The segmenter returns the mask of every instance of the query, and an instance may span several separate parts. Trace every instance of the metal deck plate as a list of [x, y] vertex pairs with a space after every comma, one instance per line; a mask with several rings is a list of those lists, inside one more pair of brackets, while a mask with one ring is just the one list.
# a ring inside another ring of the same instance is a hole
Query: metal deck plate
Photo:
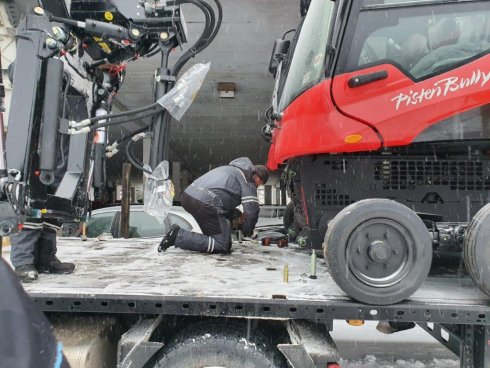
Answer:
[[[230, 255], [208, 255], [171, 248], [166, 253], [157, 253], [158, 240], [124, 240], [118, 239], [103, 241], [72, 239], [59, 239], [57, 256], [62, 260], [76, 263], [75, 273], [68, 275], [41, 275], [37, 282], [25, 285], [25, 290], [33, 297], [43, 310], [54, 310], [132, 313], [136, 311], [148, 313], [173, 313], [223, 315], [292, 317], [303, 318], [345, 318], [380, 319], [392, 316], [399, 320], [441, 321], [459, 323], [490, 323], [490, 298], [481, 292], [468, 277], [429, 277], [424, 285], [408, 300], [394, 306], [374, 307], [356, 303], [349, 299], [330, 277], [325, 262], [319, 258], [317, 264], [317, 279], [309, 279], [310, 261], [310, 251], [293, 246], [281, 249], [276, 246], [264, 247], [251, 242], [235, 243]], [[289, 283], [283, 282], [283, 268], [286, 263], [289, 269]]]

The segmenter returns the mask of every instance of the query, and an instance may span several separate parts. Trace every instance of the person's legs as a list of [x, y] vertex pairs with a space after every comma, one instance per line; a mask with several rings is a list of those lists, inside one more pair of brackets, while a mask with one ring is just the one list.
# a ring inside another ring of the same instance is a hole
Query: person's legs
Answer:
[[[229, 220], [222, 216], [215, 215], [208, 217], [206, 224], [208, 224], [213, 221], [218, 226], [220, 226], [220, 232], [212, 234], [201, 234], [186, 230], [180, 229], [175, 240], [175, 247], [187, 250], [196, 251], [203, 253], [226, 253], [230, 252], [231, 246], [231, 233]], [[201, 226], [203, 232], [206, 232], [206, 225]]]
[[[36, 280], [38, 277], [38, 273], [34, 265], [38, 255], [40, 238], [42, 233], [42, 224], [33, 224], [32, 228], [25, 227], [21, 232], [10, 236], [11, 248], [10, 258], [13, 266], [18, 277], [22, 282], [30, 282]], [[24, 226], [31, 226], [28, 224]]]
[[56, 257], [57, 248], [56, 227], [52, 225], [46, 225], [43, 229], [40, 241], [38, 257], [36, 260], [36, 267], [38, 272], [56, 274], [68, 274], [73, 272], [75, 267], [74, 263], [62, 262]]
[[40, 238], [38, 255], [36, 259], [35, 265], [39, 268], [44, 265], [50, 264], [55, 259], [57, 250], [56, 243], [56, 230], [50, 228], [44, 227]]
[[177, 248], [205, 253], [225, 253], [230, 251], [231, 245], [231, 232], [229, 220], [223, 214], [219, 214], [217, 209], [206, 203], [200, 201], [184, 193], [182, 197], [182, 205], [196, 220], [204, 234], [195, 233], [181, 229], [177, 231], [174, 242]]

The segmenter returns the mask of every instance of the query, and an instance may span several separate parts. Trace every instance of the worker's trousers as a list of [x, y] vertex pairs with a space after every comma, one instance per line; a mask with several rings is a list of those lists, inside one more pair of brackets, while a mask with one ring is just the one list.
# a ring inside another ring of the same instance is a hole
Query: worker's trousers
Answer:
[[181, 203], [184, 209], [191, 214], [199, 225], [203, 233], [201, 234], [181, 229], [176, 238], [175, 247], [187, 250], [196, 251], [204, 253], [229, 253], [231, 249], [231, 223], [220, 208], [220, 200], [214, 194], [204, 189], [198, 194], [204, 200], [199, 200], [185, 192], [182, 194]]
[[25, 222], [23, 230], [17, 234], [10, 236], [11, 248], [10, 258], [13, 266], [18, 267], [23, 265], [30, 264], [37, 266], [46, 265], [50, 264], [55, 258], [57, 249], [56, 244], [56, 238], [57, 226], [49, 224]]

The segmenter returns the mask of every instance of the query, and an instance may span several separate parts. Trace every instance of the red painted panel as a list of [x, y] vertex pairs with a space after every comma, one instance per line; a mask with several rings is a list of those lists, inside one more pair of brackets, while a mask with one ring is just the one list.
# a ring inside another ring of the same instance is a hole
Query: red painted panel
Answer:
[[[268, 167], [273, 170], [277, 169], [278, 165], [290, 158], [312, 154], [323, 153], [334, 153], [364, 151], [380, 149], [381, 144], [377, 135], [370, 127], [340, 113], [333, 104], [330, 96], [331, 80], [325, 80], [305, 92], [297, 98], [284, 110], [282, 121], [278, 124], [282, 129], [274, 129], [273, 142], [269, 152]], [[345, 136], [359, 134], [364, 138], [357, 143], [349, 144], [344, 143]]]
[[[395, 67], [389, 64], [374, 67], [335, 77], [332, 91], [336, 105], [342, 112], [357, 119], [368, 123], [375, 127], [384, 139], [384, 146], [398, 146], [410, 144], [420, 133], [435, 123], [454, 115], [490, 103], [490, 54], [466, 65], [417, 83], [413, 81]], [[354, 76], [373, 73], [381, 70], [388, 71], [388, 78], [356, 88], [350, 88], [347, 81]]]

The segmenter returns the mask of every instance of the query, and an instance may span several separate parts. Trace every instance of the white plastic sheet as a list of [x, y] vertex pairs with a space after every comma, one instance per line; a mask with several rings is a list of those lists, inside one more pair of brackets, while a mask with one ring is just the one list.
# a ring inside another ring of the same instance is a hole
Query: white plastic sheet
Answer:
[[168, 213], [172, 205], [175, 192], [174, 186], [169, 177], [169, 165], [168, 161], [162, 161], [153, 171], [151, 174], [145, 173], [144, 198], [144, 211], [158, 220], [158, 222], [163, 224], [164, 220]]
[[203, 83], [206, 76], [210, 68], [210, 63], [205, 64], [196, 64], [186, 71], [171, 90], [157, 101], [160, 105], [166, 109], [178, 122], [183, 116], [194, 100]]

